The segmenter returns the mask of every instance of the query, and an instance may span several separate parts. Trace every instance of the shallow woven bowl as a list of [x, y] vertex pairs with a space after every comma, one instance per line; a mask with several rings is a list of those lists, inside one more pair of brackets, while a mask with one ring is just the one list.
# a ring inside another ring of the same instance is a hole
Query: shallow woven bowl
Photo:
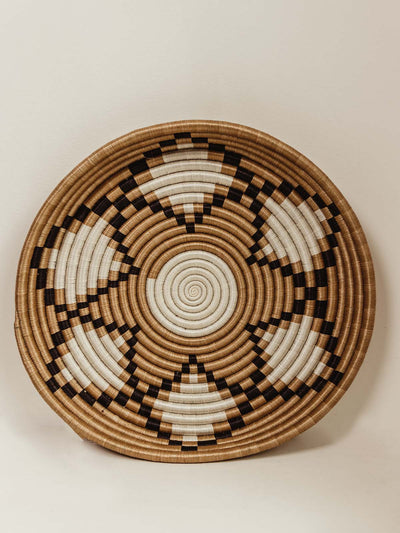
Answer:
[[137, 130], [105, 145], [77, 166], [54, 190], [34, 221], [23, 248], [18, 271], [16, 297], [16, 334], [23, 361], [32, 381], [45, 400], [80, 436], [122, 454], [155, 461], [194, 462], [222, 460], [252, 454], [277, 446], [312, 426], [331, 409], [349, 386], [362, 363], [372, 331], [375, 305], [375, 286], [370, 253], [359, 222], [342, 194], [316, 166], [289, 146], [260, 131], [231, 123], [208, 121], [180, 121]]

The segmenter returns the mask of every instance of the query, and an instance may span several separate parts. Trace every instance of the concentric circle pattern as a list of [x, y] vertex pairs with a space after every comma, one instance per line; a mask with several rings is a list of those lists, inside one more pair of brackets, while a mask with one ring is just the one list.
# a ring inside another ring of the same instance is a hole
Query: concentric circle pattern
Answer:
[[372, 265], [365, 237], [350, 206], [329, 179], [302, 155], [269, 135], [239, 125], [209, 121], [183, 121], [141, 129], [108, 144], [87, 158], [56, 188], [36, 218], [24, 246], [18, 271], [16, 333], [23, 361], [37, 389], [52, 407], [79, 435], [121, 453], [150, 460], [186, 462], [221, 460], [255, 453], [279, 445], [311, 426], [335, 404], [354, 378], [366, 351], [373, 326], [375, 291]]

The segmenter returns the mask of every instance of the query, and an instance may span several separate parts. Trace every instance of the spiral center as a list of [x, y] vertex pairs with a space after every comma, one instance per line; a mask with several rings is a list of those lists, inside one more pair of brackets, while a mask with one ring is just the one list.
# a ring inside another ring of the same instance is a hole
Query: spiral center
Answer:
[[237, 285], [234, 276], [228, 264], [215, 254], [200, 250], [193, 250], [180, 253], [171, 258], [163, 265], [155, 278], [148, 278], [146, 284], [146, 295], [149, 307], [153, 315], [165, 328], [174, 333], [187, 337], [199, 337], [210, 334], [222, 327], [226, 324], [234, 312], [237, 300]]

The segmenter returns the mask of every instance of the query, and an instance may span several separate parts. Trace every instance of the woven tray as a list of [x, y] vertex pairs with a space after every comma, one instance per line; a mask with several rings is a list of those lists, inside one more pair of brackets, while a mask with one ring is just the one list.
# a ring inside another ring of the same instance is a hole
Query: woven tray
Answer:
[[156, 461], [195, 462], [222, 460], [252, 454], [277, 446], [310, 427], [331, 409], [349, 386], [361, 364], [372, 332], [375, 304], [375, 287], [371, 258], [365, 238], [355, 214], [332, 182], [304, 156], [267, 134], [237, 124], [209, 121], [180, 121], [137, 130], [105, 145], [76, 167], [51, 194], [34, 221], [23, 248], [18, 271], [16, 297], [16, 334], [24, 365], [42, 397], [80, 436], [123, 454]]

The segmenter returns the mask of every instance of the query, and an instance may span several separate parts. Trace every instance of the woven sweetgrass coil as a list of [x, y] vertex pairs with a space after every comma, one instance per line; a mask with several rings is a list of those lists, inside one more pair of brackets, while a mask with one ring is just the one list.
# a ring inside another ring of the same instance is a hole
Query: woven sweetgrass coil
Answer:
[[81, 436], [122, 454], [155, 461], [192, 462], [220, 460], [253, 454], [279, 445], [313, 425], [337, 402], [352, 381], [363, 360], [372, 331], [375, 305], [375, 286], [370, 253], [359, 222], [341, 193], [317, 167], [290, 147], [264, 133], [237, 124], [209, 121], [182, 121], [137, 130], [104, 146], [76, 167], [51, 194], [34, 221], [23, 248], [18, 271], [16, 302], [16, 334], [23, 361], [32, 381], [48, 404]]

